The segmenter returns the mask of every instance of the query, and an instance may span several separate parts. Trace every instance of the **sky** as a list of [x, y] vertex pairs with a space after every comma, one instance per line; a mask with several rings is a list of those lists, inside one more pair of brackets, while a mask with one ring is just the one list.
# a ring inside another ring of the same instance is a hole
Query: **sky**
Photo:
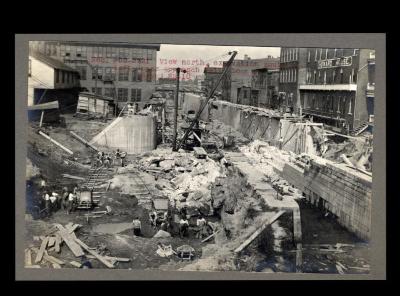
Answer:
[[260, 47], [238, 46], [219, 46], [197, 45], [177, 45], [161, 44], [159, 53], [157, 51], [157, 78], [164, 77], [168, 77], [168, 74], [175, 74], [174, 70], [176, 67], [189, 68], [191, 73], [187, 73], [187, 77], [194, 78], [195, 76], [203, 73], [204, 64], [208, 63], [212, 66], [222, 67], [222, 65], [217, 61], [228, 61], [230, 56], [226, 55], [230, 51], [236, 50], [238, 53], [235, 59], [242, 59], [246, 53], [252, 59], [266, 58], [269, 54], [274, 57], [278, 57], [280, 53], [280, 47]]

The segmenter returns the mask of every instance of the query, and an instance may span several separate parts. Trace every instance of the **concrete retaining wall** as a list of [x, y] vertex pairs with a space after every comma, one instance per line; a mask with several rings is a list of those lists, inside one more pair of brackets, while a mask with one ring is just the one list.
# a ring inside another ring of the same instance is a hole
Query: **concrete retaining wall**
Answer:
[[322, 207], [338, 217], [338, 222], [347, 229], [362, 239], [370, 241], [371, 218], [372, 178], [351, 172], [350, 169], [343, 168], [325, 160], [326, 164], [322, 164], [312, 161], [310, 170], [306, 172], [295, 165], [286, 163], [281, 171], [276, 170], [282, 177], [294, 186], [301, 190], [308, 199], [314, 204]]

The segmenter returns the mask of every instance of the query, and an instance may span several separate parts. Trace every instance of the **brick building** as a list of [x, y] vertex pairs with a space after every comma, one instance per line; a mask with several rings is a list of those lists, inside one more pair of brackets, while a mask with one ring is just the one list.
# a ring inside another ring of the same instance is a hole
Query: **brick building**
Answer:
[[[252, 77], [252, 70], [257, 69], [265, 68], [273, 70], [274, 69], [279, 69], [279, 58], [274, 58], [271, 56], [261, 59], [252, 59], [246, 55], [243, 60], [234, 60], [230, 68], [227, 72], [222, 81], [222, 100], [240, 104], [250, 104], [250, 101], [254, 102], [257, 96], [256, 93], [251, 91]], [[224, 61], [223, 66], [225, 67], [226, 63]]]
[[[204, 70], [204, 83], [203, 85], [205, 89], [207, 95], [209, 94], [217, 82], [219, 78], [223, 71], [223, 68], [215, 67], [205, 67]], [[217, 88], [215, 92], [221, 92], [222, 90], [222, 83], [220, 83]]]
[[126, 42], [88, 42], [66, 41], [30, 41], [30, 48], [31, 50], [40, 52], [53, 58], [58, 60], [75, 69], [80, 73], [80, 84], [83, 89], [91, 92], [115, 98], [120, 106], [124, 105], [127, 101], [145, 101], [151, 98], [151, 94], [155, 91], [156, 77], [156, 68], [157, 52], [160, 48], [160, 45], [146, 44], [138, 44]]
[[373, 122], [374, 102], [374, 89], [375, 83], [374, 79], [375, 59], [375, 54], [373, 50], [365, 49], [341, 49], [312, 48], [307, 49], [306, 68], [306, 81], [299, 86], [300, 94], [300, 103], [303, 113], [313, 117], [314, 121], [322, 122], [330, 126], [336, 131], [345, 132], [357, 131], [357, 129], [365, 127]]
[[279, 84], [279, 70], [270, 70], [267, 68], [258, 69], [252, 70], [252, 78], [251, 91], [253, 96], [252, 103], [250, 105], [267, 108], [271, 108], [275, 105], [277, 105], [277, 101]]
[[299, 99], [300, 95], [299, 90], [299, 84], [305, 84], [306, 78], [306, 70], [307, 48], [294, 48], [282, 47], [280, 55], [280, 62], [279, 93], [279, 100], [278, 104], [279, 108], [285, 111], [292, 111], [296, 112], [299, 108]]

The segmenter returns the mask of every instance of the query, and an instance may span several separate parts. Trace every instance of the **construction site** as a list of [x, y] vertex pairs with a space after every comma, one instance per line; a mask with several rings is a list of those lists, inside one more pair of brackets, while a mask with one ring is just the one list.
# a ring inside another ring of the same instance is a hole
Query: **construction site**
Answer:
[[147, 103], [116, 106], [89, 94], [81, 93], [76, 107], [64, 110], [55, 103], [46, 103], [29, 108], [38, 115], [31, 119], [28, 128], [28, 141], [26, 197], [25, 268], [87, 268], [198, 271], [213, 271], [365, 274], [370, 272], [369, 244], [371, 228], [372, 169], [373, 135], [365, 129], [355, 136], [337, 134], [324, 128], [324, 124], [313, 122], [301, 116], [269, 109], [237, 104], [216, 99], [214, 93], [235, 57], [233, 52], [212, 91], [207, 95], [179, 91], [179, 68], [177, 90], [163, 97], [155, 95]]

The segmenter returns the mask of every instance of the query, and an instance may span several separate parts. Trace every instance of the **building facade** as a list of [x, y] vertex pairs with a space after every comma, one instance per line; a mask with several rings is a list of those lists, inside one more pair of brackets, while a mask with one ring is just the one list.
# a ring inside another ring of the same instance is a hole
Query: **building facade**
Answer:
[[[223, 71], [223, 68], [217, 67], [205, 67], [204, 70], [204, 84], [206, 95], [210, 94], [211, 90], [213, 89], [217, 82]], [[222, 83], [220, 83], [217, 88], [215, 92], [222, 92]]]
[[83, 90], [98, 94], [115, 98], [119, 106], [125, 105], [128, 102], [146, 101], [150, 99], [152, 94], [155, 90], [156, 80], [156, 70], [157, 52], [160, 48], [160, 45], [146, 44], [137, 44], [125, 42], [83, 42], [67, 41], [63, 42], [55, 41], [30, 41], [30, 48], [31, 50], [40, 52], [60, 61], [77, 70], [80, 74], [80, 83]]
[[282, 111], [297, 112], [300, 106], [299, 97], [300, 99], [299, 85], [305, 83], [306, 79], [306, 70], [307, 48], [294, 48], [282, 47], [280, 55], [280, 65], [279, 88], [279, 99], [278, 106]]
[[311, 48], [307, 49], [306, 68], [306, 78], [305, 83], [300, 84], [299, 88], [300, 92], [300, 103], [303, 114], [313, 117], [314, 121], [325, 123], [337, 131], [349, 133], [372, 122], [374, 109], [374, 91], [375, 83], [374, 79], [375, 55], [374, 50], [364, 49]]
[[[252, 79], [252, 70], [257, 69], [265, 68], [273, 70], [279, 69], [279, 58], [274, 58], [271, 56], [261, 59], [252, 59], [246, 55], [243, 60], [234, 60], [230, 68], [227, 72], [222, 81], [222, 100], [228, 101], [234, 103], [245, 104], [254, 98], [256, 92], [252, 92], [248, 90], [251, 89]], [[226, 63], [224, 61], [223, 66], [225, 67]]]
[[252, 70], [252, 86], [251, 84], [252, 92], [252, 96], [253, 96], [251, 105], [266, 108], [272, 108], [276, 103], [276, 98], [278, 97], [279, 79], [279, 70], [270, 70], [267, 68], [258, 69]]
[[79, 73], [74, 69], [57, 60], [37, 52], [32, 52], [29, 54], [28, 65], [28, 98], [27, 102], [28, 106], [31, 106], [52, 101], [59, 101], [59, 106], [62, 108], [72, 103], [77, 101], [80, 86], [79, 79]]

